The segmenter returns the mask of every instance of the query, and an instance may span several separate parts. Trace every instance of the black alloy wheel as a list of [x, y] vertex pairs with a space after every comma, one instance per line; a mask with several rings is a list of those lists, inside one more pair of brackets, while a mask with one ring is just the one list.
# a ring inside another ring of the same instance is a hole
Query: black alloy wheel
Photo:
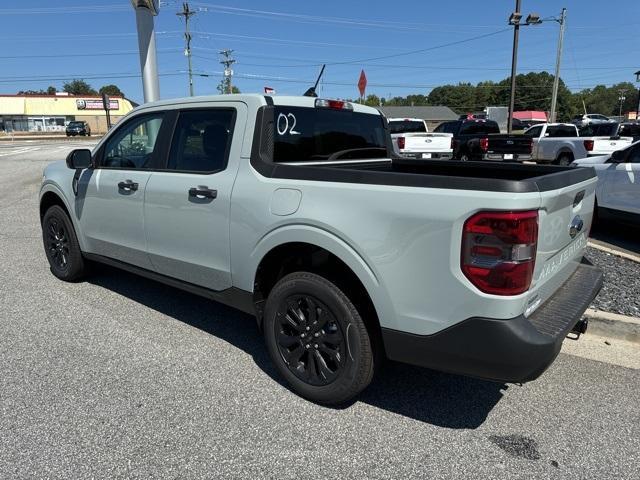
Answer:
[[55, 217], [50, 217], [47, 221], [44, 230], [46, 237], [48, 253], [48, 257], [55, 268], [62, 271], [68, 267], [69, 255], [69, 242], [68, 235], [62, 222]]
[[378, 358], [374, 354], [370, 333], [360, 313], [351, 300], [335, 283], [316, 273], [298, 271], [284, 276], [271, 289], [266, 300], [262, 326], [269, 355], [279, 374], [284, 378], [295, 393], [312, 401], [324, 404], [340, 404], [353, 398], [368, 386], [371, 381]]
[[52, 205], [45, 213], [42, 219], [42, 224], [43, 242], [47, 258], [52, 273], [58, 278], [65, 281], [75, 281], [82, 277], [86, 272], [86, 265], [72, 223], [64, 209], [58, 205]]
[[276, 321], [274, 325], [279, 352], [288, 368], [297, 378], [311, 385], [318, 386], [330, 384], [339, 376], [344, 367], [346, 358], [344, 334], [334, 315], [324, 303], [309, 295], [293, 295], [282, 299], [278, 308]]

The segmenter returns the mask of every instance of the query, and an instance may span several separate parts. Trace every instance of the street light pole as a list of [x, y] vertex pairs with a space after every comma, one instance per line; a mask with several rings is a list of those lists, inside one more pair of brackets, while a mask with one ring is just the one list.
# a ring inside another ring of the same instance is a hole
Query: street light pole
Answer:
[[558, 91], [559, 85], [560, 69], [563, 45], [564, 34], [565, 30], [566, 8], [563, 8], [559, 19], [554, 19], [560, 23], [560, 29], [558, 42], [556, 64], [552, 95], [550, 117], [550, 122], [552, 123], [556, 122], [556, 112]]
[[510, 100], [507, 124], [507, 130], [510, 135], [512, 132], [512, 120], [514, 111], [515, 99], [516, 81], [517, 59], [517, 54], [519, 37], [519, 33], [521, 13], [520, 14], [521, 6], [521, 0], [516, 0], [515, 11], [510, 22], [514, 27], [514, 31], [512, 55], [511, 78]]
[[157, 0], [132, 0], [132, 4], [136, 12], [136, 19], [139, 49], [140, 63], [142, 74], [144, 99], [145, 103], [158, 100], [160, 96], [159, 91], [159, 79], [157, 70], [156, 49], [154, 27], [154, 16], [158, 15], [159, 8]]

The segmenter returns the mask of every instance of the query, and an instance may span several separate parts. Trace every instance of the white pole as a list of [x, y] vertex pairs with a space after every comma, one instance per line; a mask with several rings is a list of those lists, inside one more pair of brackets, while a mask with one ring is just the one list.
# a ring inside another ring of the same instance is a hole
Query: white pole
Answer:
[[142, 74], [144, 97], [145, 103], [159, 100], [160, 96], [159, 89], [159, 79], [157, 70], [156, 49], [153, 12], [147, 7], [139, 5], [135, 7], [136, 13], [136, 22], [137, 26], [140, 63]]

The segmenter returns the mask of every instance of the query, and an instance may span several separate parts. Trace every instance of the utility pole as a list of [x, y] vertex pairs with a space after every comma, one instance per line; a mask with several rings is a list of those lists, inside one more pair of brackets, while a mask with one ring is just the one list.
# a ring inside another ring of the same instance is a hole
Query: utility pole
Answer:
[[516, 81], [517, 59], [517, 55], [519, 36], [520, 20], [522, 16], [521, 11], [521, 0], [516, 0], [515, 11], [511, 16], [509, 23], [514, 26], [514, 32], [512, 54], [511, 79], [510, 99], [507, 123], [507, 130], [510, 135], [512, 132], [512, 120], [514, 111], [515, 99]]
[[189, 90], [190, 96], [194, 96], [193, 80], [192, 67], [192, 59], [190, 43], [192, 38], [189, 29], [189, 23], [190, 17], [196, 14], [196, 12], [190, 9], [188, 2], [184, 2], [182, 12], [178, 12], [176, 15], [184, 17], [185, 21], [185, 40], [186, 44], [184, 53], [188, 60], [188, 68]]
[[555, 19], [560, 25], [555, 72], [552, 95], [550, 117], [550, 122], [552, 123], [556, 122], [556, 115], [557, 99], [559, 84], [560, 68], [565, 28], [566, 14], [566, 8], [563, 8], [559, 19]]
[[627, 92], [624, 90], [620, 90], [618, 91], [619, 95], [618, 99], [620, 103], [619, 108], [619, 117], [622, 117], [622, 111], [623, 103], [626, 99], [625, 93]]
[[218, 53], [224, 57], [220, 62], [224, 67], [224, 77], [222, 83], [222, 93], [231, 94], [232, 92], [232, 81], [233, 71], [231, 67], [235, 62], [236, 60], [230, 57], [234, 50], [226, 49], [223, 50]]

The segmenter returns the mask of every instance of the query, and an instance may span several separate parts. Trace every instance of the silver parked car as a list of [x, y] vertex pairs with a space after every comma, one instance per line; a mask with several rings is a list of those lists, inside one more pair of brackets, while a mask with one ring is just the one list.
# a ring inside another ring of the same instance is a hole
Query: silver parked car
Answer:
[[599, 114], [588, 114], [584, 115], [578, 115], [574, 116], [571, 122], [572, 123], [579, 127], [583, 127], [587, 125], [592, 124], [607, 123], [613, 121], [612, 119], [603, 115]]

